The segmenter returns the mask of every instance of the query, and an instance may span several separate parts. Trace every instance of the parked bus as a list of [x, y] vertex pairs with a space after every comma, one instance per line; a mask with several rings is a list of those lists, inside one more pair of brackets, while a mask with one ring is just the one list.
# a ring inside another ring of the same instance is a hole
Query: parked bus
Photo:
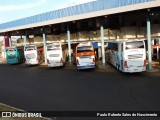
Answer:
[[33, 65], [40, 64], [44, 62], [44, 50], [43, 46], [30, 45], [26, 45], [24, 48], [25, 59], [26, 61], [24, 62], [28, 65]]
[[110, 63], [118, 69], [116, 70], [119, 70], [123, 72], [127, 72], [131, 73], [136, 72], [141, 72], [146, 71], [146, 55], [145, 42], [141, 40], [124, 40], [120, 41], [113, 41], [108, 43], [108, 49], [109, 49], [108, 53], [109, 63]]
[[91, 68], [95, 68], [95, 55], [94, 48], [91, 42], [87, 42], [89, 43], [79, 43], [76, 48], [76, 64], [78, 69], [84, 69]]
[[24, 54], [23, 47], [7, 47], [6, 50], [6, 56], [7, 64], [14, 64], [23, 63], [24, 61]]
[[55, 67], [64, 66], [67, 60], [68, 54], [67, 48], [65, 44], [58, 43], [54, 43], [54, 44], [47, 45], [47, 59], [48, 67]]

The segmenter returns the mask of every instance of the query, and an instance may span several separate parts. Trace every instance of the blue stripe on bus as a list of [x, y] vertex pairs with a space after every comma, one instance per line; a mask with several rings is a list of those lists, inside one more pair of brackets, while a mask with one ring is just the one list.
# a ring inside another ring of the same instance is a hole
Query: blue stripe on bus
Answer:
[[95, 68], [95, 65], [89, 65], [87, 66], [77, 66], [78, 69], [82, 69], [89, 68]]

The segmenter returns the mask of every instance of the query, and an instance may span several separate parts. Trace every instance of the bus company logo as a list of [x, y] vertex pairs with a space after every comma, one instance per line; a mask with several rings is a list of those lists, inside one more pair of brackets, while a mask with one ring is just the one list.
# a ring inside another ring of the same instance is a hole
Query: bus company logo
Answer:
[[42, 117], [41, 113], [31, 113], [17, 112], [2, 112], [1, 117], [4, 118], [19, 117], [17, 118], [24, 117], [32, 117], [30, 118]]
[[4, 118], [8, 118], [13, 116], [12, 115], [11, 112], [2, 112], [2, 115], [0, 115]]

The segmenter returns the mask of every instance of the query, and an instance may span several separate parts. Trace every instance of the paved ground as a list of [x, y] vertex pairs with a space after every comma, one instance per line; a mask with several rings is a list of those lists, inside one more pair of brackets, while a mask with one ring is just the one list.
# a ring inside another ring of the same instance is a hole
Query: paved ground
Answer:
[[[22, 109], [29, 111], [142, 111], [160, 111], [160, 72], [154, 73], [148, 73], [146, 72], [142, 73], [130, 74], [126, 74], [119, 72], [114, 68], [112, 66], [108, 66], [108, 70], [99, 69], [93, 70], [83, 70], [79, 71], [73, 66], [69, 66], [62, 68], [54, 68], [52, 69], [45, 66], [32, 66], [30, 67], [23, 64], [17, 65], [12, 65], [0, 64], [0, 102], [6, 104]], [[56, 120], [61, 120], [65, 118], [60, 118]], [[67, 118], [64, 120], [72, 120]], [[90, 120], [88, 117], [86, 120]], [[71, 118], [75, 120], [77, 119]]]

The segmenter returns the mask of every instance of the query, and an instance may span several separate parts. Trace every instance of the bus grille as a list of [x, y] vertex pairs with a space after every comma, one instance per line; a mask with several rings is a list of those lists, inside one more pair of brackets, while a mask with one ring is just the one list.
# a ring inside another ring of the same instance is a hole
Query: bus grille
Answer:
[[57, 54], [49, 54], [49, 57], [59, 57], [61, 55]]
[[9, 57], [7, 58], [11, 59], [16, 57], [15, 53], [14, 55], [11, 54], [7, 56]]
[[26, 54], [26, 59], [35, 59], [36, 55], [35, 57], [35, 53], [29, 53], [31, 54]]
[[143, 54], [136, 54], [132, 55], [128, 55], [128, 59], [132, 59], [143, 58]]
[[81, 59], [85, 58], [83, 59], [87, 58], [91, 58], [91, 56], [80, 56]]

